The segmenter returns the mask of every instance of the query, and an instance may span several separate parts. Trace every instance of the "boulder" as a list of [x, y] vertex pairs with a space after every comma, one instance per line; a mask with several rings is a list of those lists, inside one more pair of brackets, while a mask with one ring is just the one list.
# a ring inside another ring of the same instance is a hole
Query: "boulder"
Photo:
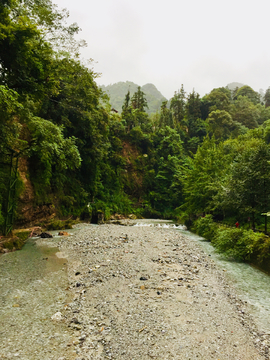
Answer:
[[68, 232], [64, 231], [61, 231], [57, 234], [60, 236], [69, 236], [70, 234]]
[[53, 238], [53, 235], [47, 232], [42, 232], [40, 235], [41, 238]]

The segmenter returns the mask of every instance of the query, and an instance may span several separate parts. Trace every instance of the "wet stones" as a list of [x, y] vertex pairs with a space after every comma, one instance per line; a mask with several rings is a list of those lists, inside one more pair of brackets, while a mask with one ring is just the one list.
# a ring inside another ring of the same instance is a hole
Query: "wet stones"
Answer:
[[140, 279], [142, 281], [147, 281], [148, 279], [149, 278], [145, 276], [141, 276]]
[[47, 232], [42, 232], [40, 235], [41, 238], [53, 238], [53, 235], [51, 233]]
[[64, 231], [61, 231], [57, 234], [60, 236], [69, 236], [70, 234], [68, 232]]

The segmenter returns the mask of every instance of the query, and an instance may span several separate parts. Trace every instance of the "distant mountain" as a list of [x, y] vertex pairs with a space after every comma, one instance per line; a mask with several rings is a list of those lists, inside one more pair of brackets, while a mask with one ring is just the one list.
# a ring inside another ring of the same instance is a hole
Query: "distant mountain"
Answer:
[[235, 90], [236, 88], [240, 88], [244, 86], [245, 86], [245, 84], [236, 82], [231, 82], [233, 83], [229, 83], [226, 87], [230, 90]]
[[[101, 86], [102, 90], [106, 92], [109, 95], [110, 99], [111, 106], [115, 109], [120, 112], [122, 111], [122, 106], [124, 102], [125, 96], [129, 89], [131, 97], [137, 90], [139, 85], [129, 81], [124, 82], [118, 82], [114, 84], [106, 86], [104, 85]], [[149, 109], [146, 109], [147, 113], [154, 113], [159, 110], [162, 103], [166, 99], [160, 92], [153, 84], [147, 84], [140, 87], [145, 94]]]

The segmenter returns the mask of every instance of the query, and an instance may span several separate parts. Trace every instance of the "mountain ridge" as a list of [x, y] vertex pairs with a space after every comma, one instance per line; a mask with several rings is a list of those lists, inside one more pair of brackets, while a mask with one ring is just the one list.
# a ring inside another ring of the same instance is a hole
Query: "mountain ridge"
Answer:
[[[130, 81], [125, 82], [119, 82], [105, 86], [104, 84], [100, 86], [103, 91], [107, 93], [110, 99], [111, 106], [119, 112], [121, 112], [125, 97], [125, 96], [129, 90], [131, 98], [137, 90], [140, 85]], [[148, 83], [140, 87], [145, 94], [146, 99], [148, 104], [148, 109], [145, 110], [149, 114], [157, 112], [160, 108], [163, 101], [167, 100], [162, 94], [156, 87], [153, 83]]]

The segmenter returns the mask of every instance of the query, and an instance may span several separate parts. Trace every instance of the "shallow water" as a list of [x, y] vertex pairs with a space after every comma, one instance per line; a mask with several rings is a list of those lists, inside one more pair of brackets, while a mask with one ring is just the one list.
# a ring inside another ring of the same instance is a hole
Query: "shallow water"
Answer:
[[199, 244], [207, 254], [211, 255], [211, 258], [215, 261], [216, 265], [226, 272], [230, 285], [234, 287], [236, 291], [243, 301], [247, 301], [250, 305], [252, 316], [259, 330], [264, 333], [270, 334], [270, 276], [256, 268], [248, 264], [234, 261], [230, 261], [219, 254], [215, 252], [215, 248], [211, 244], [211, 243], [191, 232], [183, 230], [183, 226], [174, 226], [173, 221], [159, 220], [151, 220], [140, 220], [134, 225], [139, 226], [151, 226], [174, 229], [180, 232], [191, 240]]
[[[68, 285], [66, 269], [66, 259], [60, 259], [55, 255], [58, 250], [56, 239], [54, 247], [41, 246], [37, 246], [34, 239], [29, 239], [21, 251], [4, 254], [0, 258], [0, 358], [5, 358], [9, 359], [17, 358], [25, 360], [36, 359], [54, 359], [56, 353], [61, 353], [65, 351], [71, 335], [67, 332], [66, 327], [63, 323], [56, 323], [51, 320], [51, 316], [59, 311], [63, 311], [65, 305], [68, 299], [65, 289]], [[58, 351], [54, 351], [53, 347], [58, 347]], [[54, 355], [51, 354], [53, 349]]]
[[161, 220], [149, 219], [145, 219], [143, 220], [134, 222], [134, 226], [147, 227], [153, 227], [166, 228], [182, 230], [186, 230], [186, 226], [184, 225], [176, 225], [173, 221], [167, 220]]

